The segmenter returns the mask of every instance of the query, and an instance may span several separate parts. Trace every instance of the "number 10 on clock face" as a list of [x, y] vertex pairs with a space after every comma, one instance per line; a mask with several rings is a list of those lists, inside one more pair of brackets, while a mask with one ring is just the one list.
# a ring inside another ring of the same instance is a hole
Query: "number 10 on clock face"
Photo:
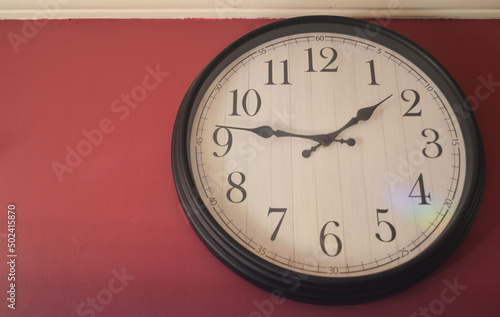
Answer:
[[462, 190], [465, 159], [462, 134], [451, 106], [435, 83], [420, 69], [404, 57], [377, 43], [346, 35], [323, 33], [306, 33], [276, 39], [252, 48], [237, 58], [217, 74], [202, 97], [192, 120], [189, 148], [191, 171], [204, 203], [212, 216], [227, 234], [252, 253], [282, 268], [319, 276], [360, 276], [388, 270], [416, 256], [438, 237], [452, 217]]

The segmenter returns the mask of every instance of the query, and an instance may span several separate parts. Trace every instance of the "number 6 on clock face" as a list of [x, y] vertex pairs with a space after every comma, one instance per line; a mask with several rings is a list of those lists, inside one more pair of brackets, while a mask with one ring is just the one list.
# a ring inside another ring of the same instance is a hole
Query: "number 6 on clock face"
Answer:
[[[371, 300], [388, 295], [413, 283], [430, 272], [446, 259], [465, 236], [477, 212], [484, 180], [483, 157], [480, 136], [465, 98], [449, 75], [424, 51], [395, 33], [362, 21], [336, 17], [307, 17], [281, 21], [254, 31], [231, 45], [209, 64], [192, 85], [184, 99], [176, 121], [172, 149], [174, 176], [180, 199], [195, 230], [211, 250], [231, 268], [257, 285], [270, 290], [279, 289], [289, 298], [315, 303], [344, 304]], [[290, 277], [299, 284], [290, 285]]]

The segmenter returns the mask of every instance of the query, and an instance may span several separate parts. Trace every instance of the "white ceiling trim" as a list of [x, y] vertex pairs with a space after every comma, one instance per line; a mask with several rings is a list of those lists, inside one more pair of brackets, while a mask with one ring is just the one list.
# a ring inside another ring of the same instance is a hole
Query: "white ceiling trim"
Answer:
[[32, 19], [99, 18], [285, 18], [303, 15], [336, 15], [363, 18], [387, 19], [394, 18], [500, 18], [500, 0], [478, 0], [474, 1], [460, 0], [311, 0], [307, 1], [293, 0], [152, 0], [145, 1], [137, 0], [28, 0], [21, 2], [17, 0], [3, 0], [0, 6], [0, 19]]

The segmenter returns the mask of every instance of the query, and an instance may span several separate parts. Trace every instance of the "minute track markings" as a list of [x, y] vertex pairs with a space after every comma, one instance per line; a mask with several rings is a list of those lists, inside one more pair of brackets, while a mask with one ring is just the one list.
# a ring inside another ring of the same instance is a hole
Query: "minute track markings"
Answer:
[[[449, 127], [449, 132], [452, 138], [456, 138], [457, 134], [454, 121], [451, 119], [450, 114], [448, 109], [445, 105], [438, 93], [434, 89], [431, 91], [429, 91], [431, 95], [433, 100], [437, 103], [438, 109], [442, 112], [444, 121], [446, 122]], [[400, 62], [397, 66], [401, 66], [402, 63], [410, 69], [409, 73], [413, 71], [416, 74], [421, 78], [423, 77], [411, 67], [394, 55], [386, 51], [384, 52], [389, 56], [388, 60], [399, 60]], [[453, 199], [454, 199], [459, 182], [460, 181], [455, 181], [455, 189], [450, 189], [454, 182], [452, 181], [448, 190], [449, 193], [452, 194]], [[459, 152], [461, 147], [457, 147]], [[457, 172], [460, 173], [460, 167]], [[459, 159], [460, 161], [460, 154], [458, 154]], [[455, 153], [451, 154], [455, 156]], [[423, 83], [420, 84], [424, 85]], [[451, 123], [451, 128], [450, 126]]]
[[[253, 240], [253, 238], [250, 238], [250, 239], [248, 242], [243, 239], [240, 235], [242, 235], [246, 238], [248, 239], [249, 237], [246, 235], [241, 231], [237, 234], [236, 233], [229, 225], [228, 228], [228, 229], [232, 231], [238, 239], [251, 248], [253, 248], [255, 251], [255, 247], [251, 247], [251, 243], [253, 243], [257, 246], [260, 246], [255, 242]], [[227, 223], [222, 219], [221, 214], [223, 214], [228, 220], [229, 218], [223, 213], [225, 212], [219, 212], [221, 213], [217, 213], [217, 214], [223, 223]], [[238, 228], [235, 226], [236, 229], [240, 229]], [[234, 224], [233, 225], [234, 227]]]
[[[197, 147], [195, 147], [195, 157], [198, 174], [201, 180], [201, 175], [206, 175], [203, 168], [203, 163], [199, 163], [198, 157], [200, 153], [198, 151]], [[203, 184], [203, 182], [201, 182], [205, 194], [208, 199], [209, 196], [207, 190]], [[208, 183], [206, 180], [206, 185], [210, 188]], [[202, 160], [201, 155], [200, 156], [200, 160]], [[201, 166], [201, 171], [203, 172], [200, 172], [200, 168]]]

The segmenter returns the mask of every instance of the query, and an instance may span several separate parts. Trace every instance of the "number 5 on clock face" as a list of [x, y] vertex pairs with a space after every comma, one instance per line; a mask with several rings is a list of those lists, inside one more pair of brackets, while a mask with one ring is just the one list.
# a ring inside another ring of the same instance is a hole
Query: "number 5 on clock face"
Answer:
[[[189, 130], [185, 142], [188, 165], [180, 165], [188, 175], [202, 203], [199, 208], [205, 220], [190, 216], [198, 233], [211, 244], [217, 235], [228, 241], [226, 246], [213, 251], [227, 258], [230, 247], [239, 250], [228, 264], [238, 271], [248, 272], [253, 265], [261, 266], [273, 282], [253, 281], [258, 284], [283, 286], [278, 272], [300, 274], [309, 280], [303, 288], [327, 284], [376, 287], [365, 281], [394, 279], [394, 289], [408, 284], [396, 281], [401, 272], [423, 274], [416, 267], [427, 261], [426, 255], [447, 248], [450, 223], [458, 221], [462, 227], [470, 227], [463, 206], [464, 197], [478, 196], [466, 184], [472, 172], [478, 168], [480, 150], [469, 141], [478, 137], [474, 126], [456, 114], [456, 103], [461, 96], [419, 49], [400, 54], [403, 41], [384, 31], [372, 38], [360, 37], [355, 34], [357, 22], [327, 19], [330, 27], [308, 20], [284, 23], [287, 35], [278, 27], [237, 42], [207, 69], [199, 90], [185, 99]], [[292, 294], [302, 300], [306, 297], [295, 290]], [[457, 232], [464, 237], [466, 229], [460, 228]], [[341, 291], [330, 285], [325, 289]]]

